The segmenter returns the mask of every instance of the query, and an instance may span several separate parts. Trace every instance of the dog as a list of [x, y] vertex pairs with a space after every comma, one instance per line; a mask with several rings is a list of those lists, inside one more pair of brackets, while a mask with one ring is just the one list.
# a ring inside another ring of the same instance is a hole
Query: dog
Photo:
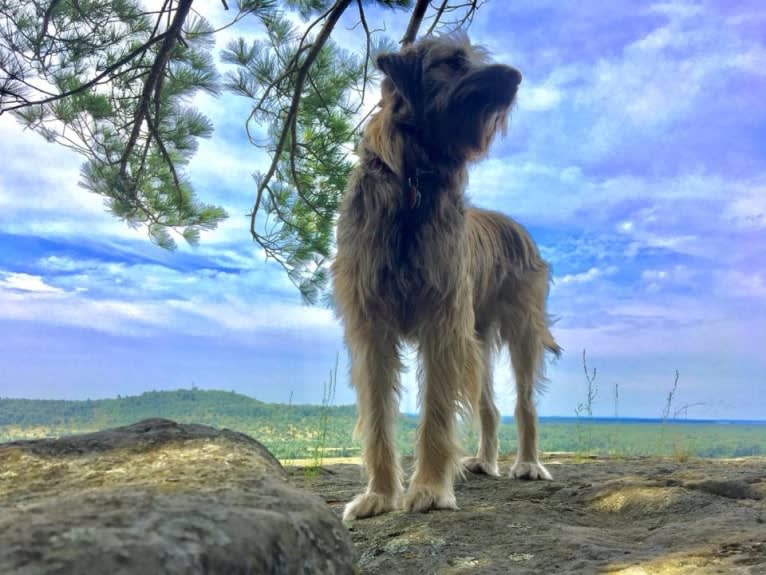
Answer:
[[[497, 431], [500, 415], [493, 398], [491, 360], [502, 344], [509, 346], [517, 392], [516, 419], [520, 447], [510, 473], [513, 478], [552, 479], [538, 459], [534, 387], [541, 380], [545, 348], [558, 356], [561, 350], [550, 333], [546, 305], [551, 274], [532, 239], [522, 226], [502, 214], [468, 206], [464, 196], [468, 165], [485, 156], [496, 133], [503, 132], [522, 77], [514, 67], [491, 63], [486, 53], [463, 34], [422, 39], [398, 52], [378, 55], [375, 66], [383, 73], [380, 106], [364, 129], [358, 150], [359, 160], [349, 179], [337, 221], [337, 254], [331, 267], [334, 299], [351, 359], [351, 380], [357, 394], [358, 419], [355, 433], [363, 439], [362, 457], [368, 480], [367, 489], [344, 507], [345, 521], [381, 514], [400, 507], [409, 512], [457, 508], [452, 482], [463, 470], [497, 476]], [[416, 344], [419, 356], [421, 417], [417, 437], [415, 466], [406, 494], [395, 439], [399, 395], [400, 347], [404, 341]], [[455, 433], [457, 415], [467, 416], [479, 412], [480, 438], [477, 456], [461, 460]]]

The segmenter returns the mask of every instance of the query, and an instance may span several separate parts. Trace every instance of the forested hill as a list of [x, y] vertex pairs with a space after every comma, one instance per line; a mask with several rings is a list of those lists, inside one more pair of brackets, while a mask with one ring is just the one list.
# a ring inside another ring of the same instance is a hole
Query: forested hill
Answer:
[[[125, 425], [149, 418], [161, 417], [185, 423], [199, 423], [243, 432], [259, 440], [279, 459], [317, 459], [321, 456], [334, 457], [357, 456], [360, 450], [359, 443], [353, 439], [356, 412], [353, 406], [337, 406], [270, 404], [233, 392], [193, 389], [171, 391], [150, 391], [137, 396], [85, 401], [0, 399], [0, 442], [43, 437], [57, 437]], [[540, 447], [543, 451], [562, 451], [587, 454], [619, 454], [625, 456], [663, 455], [682, 459], [690, 457], [733, 457], [766, 455], [766, 426], [759, 423], [745, 422], [722, 425], [712, 422], [682, 422], [614, 420], [603, 421], [596, 418], [542, 419], [539, 429]], [[401, 453], [410, 454], [415, 443], [417, 417], [403, 414], [398, 421], [396, 440]], [[499, 429], [501, 450], [512, 453], [517, 445], [515, 425], [504, 419]], [[476, 449], [477, 435], [475, 426], [467, 425], [461, 428], [462, 441], [468, 453]]]
[[[171, 391], [150, 391], [137, 396], [119, 397], [115, 399], [85, 400], [80, 401], [58, 400], [0, 399], [0, 426], [22, 426], [71, 427], [87, 429], [128, 424], [150, 417], [162, 417], [176, 420], [239, 428], [244, 421], [252, 424], [255, 419], [267, 419], [272, 422], [282, 420], [296, 420], [322, 416], [324, 407], [315, 405], [304, 405], [268, 404], [244, 395], [226, 391], [204, 390], [194, 388]], [[355, 416], [354, 406], [327, 407], [326, 415], [332, 416]]]

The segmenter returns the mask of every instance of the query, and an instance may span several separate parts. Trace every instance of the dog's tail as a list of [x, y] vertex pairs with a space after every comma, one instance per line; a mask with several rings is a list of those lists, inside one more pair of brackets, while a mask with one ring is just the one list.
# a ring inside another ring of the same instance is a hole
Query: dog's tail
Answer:
[[549, 326], [556, 322], [556, 318], [547, 317], [546, 326], [542, 336], [542, 342], [545, 349], [553, 354], [557, 359], [561, 356], [563, 349], [555, 340], [555, 339], [551, 333]]

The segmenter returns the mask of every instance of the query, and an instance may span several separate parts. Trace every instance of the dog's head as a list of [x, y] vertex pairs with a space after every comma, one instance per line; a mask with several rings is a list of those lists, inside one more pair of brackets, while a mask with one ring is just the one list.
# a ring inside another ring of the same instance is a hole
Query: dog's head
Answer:
[[424, 39], [398, 52], [379, 55], [375, 64], [384, 74], [381, 104], [390, 130], [399, 130], [416, 139], [432, 158], [441, 157], [451, 162], [464, 163], [485, 155], [495, 134], [505, 129], [507, 113], [514, 101], [522, 76], [517, 70], [509, 66], [491, 63], [483, 49], [471, 45], [465, 35], [452, 35]]

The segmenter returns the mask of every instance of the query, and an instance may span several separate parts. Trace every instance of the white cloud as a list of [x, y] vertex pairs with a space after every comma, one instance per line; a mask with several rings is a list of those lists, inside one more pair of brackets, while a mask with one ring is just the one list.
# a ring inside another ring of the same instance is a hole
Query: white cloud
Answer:
[[738, 189], [736, 194], [732, 197], [730, 202], [724, 212], [724, 217], [743, 230], [766, 230], [766, 185], [755, 185], [747, 189]]
[[529, 111], [546, 111], [556, 107], [563, 98], [563, 94], [559, 89], [549, 86], [543, 85], [535, 87], [527, 87], [519, 94], [518, 103], [519, 110], [522, 112]]
[[31, 321], [43, 326], [67, 326], [93, 329], [108, 333], [127, 335], [142, 335], [154, 332], [148, 330], [167, 323], [167, 317], [161, 305], [113, 300], [92, 300], [77, 292], [66, 292], [62, 290], [30, 293], [22, 293], [0, 286], [0, 319]]
[[647, 11], [665, 15], [672, 19], [687, 19], [704, 13], [704, 7], [698, 4], [690, 2], [657, 2], [652, 4]]
[[144, 265], [130, 266], [122, 263], [76, 262], [62, 258], [47, 258], [42, 264], [72, 273], [56, 276], [47, 282], [41, 276], [3, 272], [0, 276], [0, 319], [33, 321], [43, 325], [58, 325], [82, 327], [121, 335], [147, 335], [180, 330], [187, 335], [208, 335], [217, 334], [242, 337], [254, 337], [263, 329], [277, 329], [322, 334], [326, 337], [339, 337], [339, 324], [329, 309], [302, 306], [295, 297], [279, 299], [247, 292], [256, 283], [236, 274], [206, 270], [181, 272], [160, 266]]
[[557, 277], [554, 283], [563, 285], [574, 284], [582, 284], [591, 282], [604, 275], [604, 271], [592, 266], [591, 268], [586, 271], [574, 274], [568, 274], [558, 278]]
[[641, 275], [642, 279], [646, 281], [652, 282], [666, 279], [668, 273], [664, 270], [644, 270]]
[[58, 288], [46, 284], [41, 277], [24, 273], [4, 272], [0, 271], [0, 289], [4, 289], [22, 292], [43, 293], [58, 293], [62, 291]]
[[762, 46], [758, 46], [746, 50], [737, 54], [733, 59], [731, 63], [732, 67], [740, 70], [746, 73], [757, 76], [766, 76], [766, 49]]
[[644, 283], [647, 290], [652, 291], [659, 291], [665, 289], [674, 289], [680, 286], [694, 286], [699, 279], [700, 271], [691, 269], [688, 265], [679, 264], [663, 269], [646, 269], [641, 272], [641, 279]]
[[715, 275], [716, 283], [715, 288], [720, 296], [727, 298], [731, 297], [744, 299], [746, 301], [759, 300], [761, 304], [766, 302], [766, 275], [761, 271], [753, 271], [733, 270], [728, 270], [718, 271]]
[[[664, 21], [631, 41], [600, 52], [595, 60], [578, 60], [574, 54], [559, 53], [556, 58], [545, 59], [536, 52], [534, 58], [542, 78], [530, 86], [523, 86], [519, 98], [519, 110], [551, 109], [554, 105], [560, 108], [553, 114], [522, 116], [516, 122], [531, 125], [531, 152], [537, 156], [548, 153], [573, 161], [595, 162], [623, 156], [626, 146], [634, 146], [640, 142], [656, 147], [662, 145], [667, 132], [700, 111], [732, 100], [721, 80], [731, 73], [762, 78], [766, 71], [766, 46], [751, 33], [743, 32], [757, 20], [734, 21], [726, 9], [723, 14], [714, 7], [668, 3], [637, 10], [636, 22], [656, 22], [658, 14]], [[561, 10], [560, 16], [581, 17], [581, 13], [572, 8]]]
[[106, 211], [102, 198], [87, 191], [79, 185], [82, 157], [62, 146], [48, 143], [40, 135], [24, 129], [9, 114], [0, 116], [0, 155], [3, 159], [3, 169], [0, 175], [0, 205], [4, 209], [0, 221], [0, 232], [37, 235], [42, 237], [59, 236], [91, 236], [121, 238], [146, 239], [144, 231], [133, 230]]
[[158, 263], [105, 262], [93, 259], [77, 259], [66, 256], [47, 256], [36, 262], [40, 275], [0, 272], [0, 318], [29, 320], [43, 324], [85, 327], [112, 333], [140, 334], [181, 331], [188, 335], [210, 335], [215, 333], [235, 337], [254, 337], [256, 333], [265, 329], [282, 329], [296, 332], [301, 331], [339, 338], [339, 325], [330, 309], [303, 306], [296, 292], [281, 272], [270, 273], [262, 266], [230, 271], [208, 268], [175, 269]]
[[303, 306], [296, 304], [272, 303], [267, 305], [228, 299], [220, 303], [208, 301], [170, 300], [167, 305], [172, 309], [193, 316], [197, 316], [227, 330], [253, 333], [263, 329], [280, 329], [313, 332], [322, 331], [329, 335], [339, 336], [339, 324], [329, 309]]

